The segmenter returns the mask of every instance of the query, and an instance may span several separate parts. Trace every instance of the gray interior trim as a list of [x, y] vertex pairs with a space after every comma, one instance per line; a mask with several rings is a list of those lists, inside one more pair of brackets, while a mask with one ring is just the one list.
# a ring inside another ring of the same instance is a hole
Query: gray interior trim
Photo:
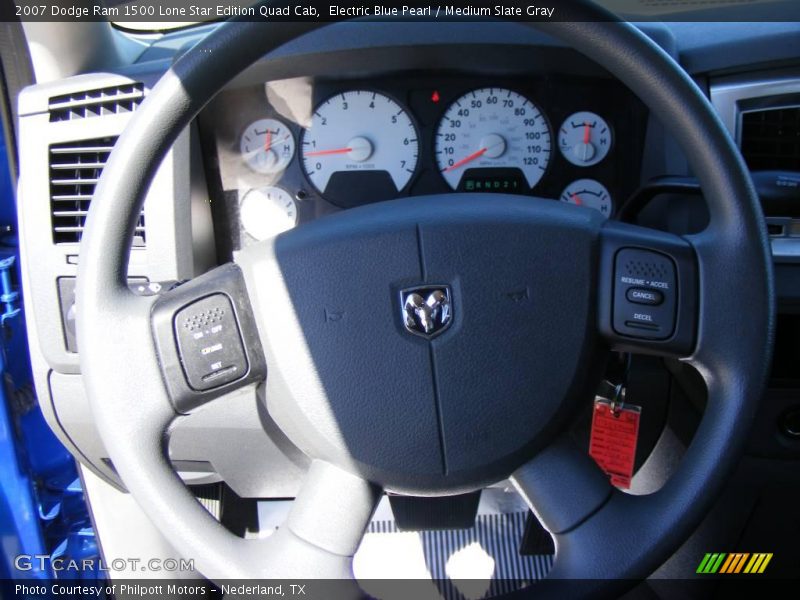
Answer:
[[[46, 22], [24, 21], [23, 26], [37, 83], [53, 81], [88, 72], [102, 72], [115, 69], [133, 62], [144, 50], [146, 46], [142, 41], [123, 35], [109, 23], [104, 21], [90, 22]], [[83, 0], [79, 0], [76, 4], [83, 4]]]
[[[710, 99], [726, 128], [734, 139], [737, 145], [741, 146], [741, 123], [742, 115], [750, 110], [759, 110], [758, 104], [768, 103], [770, 108], [781, 108], [800, 105], [800, 68], [788, 68], [762, 72], [757, 75], [745, 74], [712, 78], [710, 85]], [[771, 247], [774, 260], [779, 263], [800, 263], [800, 238], [771, 239]]]
[[710, 82], [710, 99], [722, 122], [733, 137], [737, 144], [741, 144], [741, 133], [740, 129], [742, 113], [754, 108], [748, 105], [748, 101], [755, 99], [773, 98], [778, 101], [772, 108], [777, 108], [781, 106], [794, 106], [799, 103], [788, 101], [784, 103], [780, 103], [780, 97], [800, 94], [800, 68], [788, 68], [779, 70], [765, 71], [758, 74], [745, 74], [712, 78]]
[[[72, 380], [60, 376], [79, 373], [78, 354], [67, 351], [62, 325], [57, 280], [62, 277], [76, 277], [80, 251], [77, 244], [54, 244], [51, 232], [49, 145], [118, 136], [130, 121], [132, 113], [126, 113], [51, 123], [48, 116], [49, 97], [129, 83], [130, 77], [111, 74], [84, 75], [27, 88], [19, 96], [20, 175], [18, 193], [18, 206], [23, 284], [26, 294], [26, 318], [35, 384], [45, 419], [66, 446], [88, 466], [118, 486], [118, 478], [101, 460], [107, 454], [97, 442], [96, 429], [87, 406], [81, 385], [61, 385]], [[187, 130], [180, 136], [164, 161], [151, 187], [145, 210], [148, 238], [147, 247], [133, 249], [128, 272], [130, 277], [146, 278], [152, 281], [170, 281], [188, 278], [207, 269], [213, 260], [213, 229], [196, 133]]]

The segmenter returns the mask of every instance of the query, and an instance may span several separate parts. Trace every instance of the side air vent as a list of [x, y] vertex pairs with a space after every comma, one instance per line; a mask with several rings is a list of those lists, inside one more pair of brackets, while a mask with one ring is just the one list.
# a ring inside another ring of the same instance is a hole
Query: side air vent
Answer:
[[143, 84], [138, 83], [129, 84], [73, 93], [50, 98], [49, 103], [50, 122], [67, 121], [98, 116], [131, 112], [140, 104], [144, 96]]
[[[95, 188], [110, 153], [117, 137], [102, 138], [50, 145], [49, 152], [50, 201], [51, 210], [53, 241], [57, 244], [79, 243], [83, 232], [87, 214]], [[145, 246], [145, 233], [144, 212], [137, 223], [133, 246]]]
[[777, 170], [800, 171], [800, 106], [746, 112], [742, 114], [741, 145], [742, 154], [751, 170]]

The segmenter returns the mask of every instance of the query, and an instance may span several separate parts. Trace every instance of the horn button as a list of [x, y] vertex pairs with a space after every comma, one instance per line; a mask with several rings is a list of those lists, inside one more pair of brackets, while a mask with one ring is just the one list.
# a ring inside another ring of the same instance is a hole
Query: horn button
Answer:
[[266, 355], [268, 374], [262, 397], [270, 417], [294, 444], [310, 456], [332, 461], [396, 492], [433, 494], [466, 491], [501, 479], [550, 441], [579, 398], [596, 384], [598, 360], [595, 331], [596, 261], [602, 217], [597, 213], [531, 197], [456, 194], [383, 202], [321, 219], [244, 250], [237, 259], [244, 273]]

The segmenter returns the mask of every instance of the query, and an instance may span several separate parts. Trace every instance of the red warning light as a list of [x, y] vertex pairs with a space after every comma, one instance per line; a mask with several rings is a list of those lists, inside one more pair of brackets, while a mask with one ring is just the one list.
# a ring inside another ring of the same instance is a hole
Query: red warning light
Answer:
[[431, 101], [434, 103], [438, 103], [440, 100], [440, 95], [438, 91], [439, 90], [434, 90], [431, 97]]

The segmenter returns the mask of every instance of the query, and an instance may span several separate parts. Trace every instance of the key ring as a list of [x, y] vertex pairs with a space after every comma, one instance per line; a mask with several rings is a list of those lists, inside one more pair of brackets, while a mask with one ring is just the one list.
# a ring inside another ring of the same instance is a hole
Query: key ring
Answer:
[[618, 417], [622, 410], [624, 406], [625, 394], [625, 388], [624, 384], [620, 383], [615, 386], [614, 391], [613, 397], [610, 404], [610, 409], [614, 417]]

